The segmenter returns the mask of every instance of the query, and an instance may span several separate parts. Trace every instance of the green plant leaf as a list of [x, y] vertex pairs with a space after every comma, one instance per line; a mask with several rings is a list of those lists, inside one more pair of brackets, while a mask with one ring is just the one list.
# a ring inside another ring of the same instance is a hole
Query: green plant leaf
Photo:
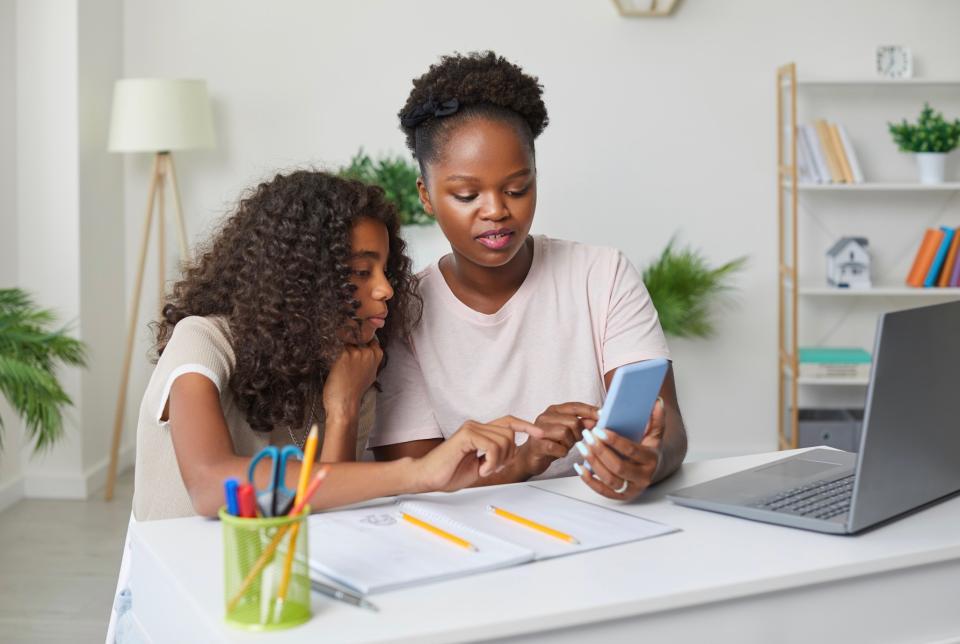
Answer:
[[675, 238], [671, 238], [661, 255], [642, 270], [643, 280], [659, 315], [661, 326], [666, 334], [681, 337], [707, 338], [713, 334], [714, 326], [711, 313], [721, 295], [734, 289], [731, 281], [732, 275], [746, 267], [747, 257], [741, 257], [716, 267], [711, 267], [699, 251], [688, 247], [678, 248]]
[[926, 152], [947, 153], [955, 149], [960, 141], [960, 119], [956, 119], [952, 122], [946, 121], [941, 113], [935, 110], [926, 102], [916, 124], [909, 124], [905, 118], [899, 123], [888, 123], [888, 129], [900, 151], [913, 153]]
[[[34, 452], [42, 451], [53, 445], [63, 434], [62, 408], [73, 404], [55, 376], [59, 364], [82, 366], [86, 365], [86, 351], [83, 343], [68, 336], [66, 329], [52, 330], [48, 328], [56, 319], [51, 311], [36, 308], [27, 293], [19, 289], [0, 289], [0, 392], [25, 422], [28, 437], [34, 444]], [[0, 417], [0, 448], [2, 443], [3, 419]]]
[[400, 156], [386, 156], [374, 160], [361, 148], [347, 166], [340, 168], [338, 175], [379, 186], [384, 190], [386, 198], [397, 206], [401, 225], [428, 225], [434, 223], [434, 219], [424, 211], [420, 202], [416, 182], [419, 175], [419, 169], [415, 164]]

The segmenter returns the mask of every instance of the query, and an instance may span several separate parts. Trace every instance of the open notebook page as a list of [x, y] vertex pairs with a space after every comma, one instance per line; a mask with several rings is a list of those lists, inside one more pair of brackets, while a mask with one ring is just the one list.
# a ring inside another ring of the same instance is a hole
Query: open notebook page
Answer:
[[[442, 514], [484, 533], [495, 536], [533, 551], [537, 560], [578, 553], [676, 532], [674, 528], [615, 510], [565, 496], [525, 484], [472, 489], [452, 495], [431, 494], [417, 497], [417, 504], [434, 513]], [[493, 514], [486, 510], [490, 504], [574, 537], [581, 543], [574, 545]]]
[[[365, 594], [387, 591], [409, 585], [455, 577], [509, 566], [534, 560], [532, 551], [470, 528], [442, 515], [438, 515], [414, 502], [398, 502], [393, 504], [319, 514], [309, 517], [309, 552], [311, 569]], [[456, 545], [421, 528], [400, 519], [401, 510], [472, 543], [478, 550], [472, 551]]]

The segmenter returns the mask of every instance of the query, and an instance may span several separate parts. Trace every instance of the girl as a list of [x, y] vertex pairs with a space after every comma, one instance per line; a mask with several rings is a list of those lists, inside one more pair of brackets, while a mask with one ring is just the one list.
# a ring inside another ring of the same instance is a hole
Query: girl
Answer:
[[686, 437], [678, 405], [672, 371], [667, 375], [643, 440], [634, 442], [619, 436], [610, 428], [595, 428], [598, 408], [618, 366], [669, 355], [657, 314], [635, 268], [616, 250], [529, 235], [538, 195], [534, 140], [549, 123], [538, 80], [492, 52], [444, 57], [417, 80], [399, 116], [408, 144], [422, 171], [417, 183], [425, 212], [435, 216], [453, 251], [419, 275], [425, 316], [408, 343], [398, 345], [382, 375], [382, 395], [370, 444], [379, 460], [425, 456], [457, 436], [455, 430], [465, 418], [510, 411], [523, 418], [535, 418], [545, 435], [525, 441], [512, 464], [483, 483], [509, 482], [567, 474], [572, 466], [591, 489], [613, 499], [631, 499], [678, 468], [686, 452]]
[[[408, 332], [419, 316], [419, 304], [394, 207], [385, 200], [383, 190], [321, 172], [297, 171], [262, 184], [246, 196], [174, 288], [156, 328], [158, 360], [142, 402], [138, 425], [133, 514], [138, 521], [200, 514], [213, 516], [223, 503], [223, 480], [228, 477], [246, 478], [250, 456], [269, 443], [303, 445], [309, 426], [318, 422], [323, 428], [319, 461], [334, 463], [326, 482], [310, 505], [323, 508], [396, 493], [464, 487], [504, 466], [514, 456], [514, 430], [541, 434], [535, 426], [506, 417], [488, 424], [468, 423], [461, 429], [464, 439], [421, 458], [385, 463], [352, 463], [363, 449], [372, 421], [377, 370], [397, 337]], [[271, 464], [265, 458], [255, 473], [257, 487], [266, 487]], [[301, 464], [290, 461], [286, 471], [287, 486], [295, 490]]]

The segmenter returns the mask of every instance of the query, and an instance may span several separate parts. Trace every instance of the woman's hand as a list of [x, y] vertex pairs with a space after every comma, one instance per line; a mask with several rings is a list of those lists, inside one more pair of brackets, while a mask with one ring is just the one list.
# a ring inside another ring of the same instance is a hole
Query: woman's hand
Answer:
[[424, 491], [454, 491], [468, 486], [480, 479], [499, 471], [513, 460], [518, 450], [514, 437], [517, 432], [527, 433], [531, 438], [542, 438], [544, 430], [530, 423], [511, 416], [507, 416], [484, 424], [469, 420], [448, 439], [417, 460], [419, 484], [418, 488]]
[[638, 442], [632, 441], [617, 434], [609, 429], [595, 429], [583, 432], [584, 439], [577, 445], [587, 450], [585, 462], [589, 467], [574, 466], [583, 481], [600, 495], [617, 500], [630, 500], [640, 495], [653, 481], [661, 460], [661, 447], [665, 426], [664, 402], [658, 398], [642, 439]]
[[333, 418], [356, 418], [362, 397], [376, 380], [377, 370], [383, 358], [383, 352], [376, 337], [369, 344], [360, 346], [354, 345], [346, 345], [343, 351], [333, 365], [324, 384], [322, 400], [327, 419]]
[[565, 457], [573, 446], [581, 439], [583, 430], [593, 428], [598, 418], [598, 407], [578, 402], [568, 402], [551, 406], [538, 416], [534, 424], [543, 430], [543, 437], [537, 438], [532, 436], [520, 447], [518, 455], [519, 467], [522, 472], [521, 481], [544, 472], [554, 460]]

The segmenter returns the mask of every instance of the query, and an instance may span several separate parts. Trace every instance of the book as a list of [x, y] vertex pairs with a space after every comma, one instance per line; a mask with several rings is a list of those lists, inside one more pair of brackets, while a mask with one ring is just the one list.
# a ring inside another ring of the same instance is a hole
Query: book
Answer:
[[951, 279], [957, 259], [958, 249], [958, 245], [960, 245], [960, 228], [954, 230], [954, 234], [944, 264], [937, 282], [937, 287], [946, 287], [950, 286]]
[[798, 352], [799, 370], [799, 377], [816, 378], [846, 378], [856, 380], [860, 380], [869, 378], [872, 359], [868, 352], [860, 348], [834, 347], [801, 347]]
[[865, 179], [857, 156], [853, 147], [852, 143], [846, 130], [842, 124], [837, 124], [837, 128], [843, 148], [850, 166], [854, 183], [864, 183]]
[[[951, 277], [948, 286], [953, 287], [960, 287], [960, 252], [958, 252], [958, 255], [951, 272]], [[960, 235], [960, 228], [955, 233], [955, 235]]]
[[850, 165], [845, 153], [844, 147], [837, 127], [834, 123], [828, 123], [832, 145], [838, 160], [840, 164], [840, 168], [843, 175], [844, 183], [853, 184], [853, 177]]
[[812, 125], [805, 124], [800, 126], [800, 131], [812, 154], [818, 178], [820, 183], [831, 183], [832, 180], [816, 130]]
[[943, 232], [936, 229], [927, 229], [919, 247], [910, 271], [906, 280], [906, 284], [915, 287], [922, 287], [925, 278], [933, 261], [943, 237]]
[[[311, 571], [365, 594], [369, 594], [487, 571], [560, 556], [569, 555], [675, 532], [674, 528], [629, 514], [565, 496], [529, 485], [471, 489], [454, 495], [425, 495], [400, 497], [390, 503], [316, 514], [309, 517], [309, 564]], [[575, 537], [580, 543], [572, 544], [496, 515], [487, 510], [492, 505]], [[398, 517], [402, 511], [472, 544], [476, 550], [464, 549]]]
[[818, 138], [820, 142], [824, 157], [833, 183], [844, 183], [844, 176], [840, 164], [833, 146], [829, 127], [826, 121], [818, 119], [815, 123]]
[[933, 287], [935, 286], [954, 235], [954, 230], [947, 227], [939, 227], [942, 235], [933, 260], [922, 285], [925, 287]]
[[812, 165], [812, 160], [799, 135], [796, 140], [797, 170], [798, 181], [803, 184], [819, 183], [815, 170]]

